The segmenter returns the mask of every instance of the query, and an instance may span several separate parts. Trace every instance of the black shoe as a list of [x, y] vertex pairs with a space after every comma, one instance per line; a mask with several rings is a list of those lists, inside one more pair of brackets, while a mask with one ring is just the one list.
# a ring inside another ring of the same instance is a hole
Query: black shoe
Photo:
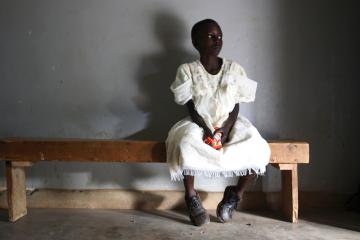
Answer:
[[196, 191], [196, 195], [194, 196], [189, 197], [185, 196], [185, 201], [188, 209], [191, 222], [196, 226], [200, 226], [206, 224], [210, 222], [210, 218], [206, 211], [202, 205], [200, 197], [198, 193]]
[[227, 222], [232, 219], [233, 212], [237, 207], [237, 206], [240, 201], [240, 199], [237, 195], [235, 191], [235, 186], [227, 186], [224, 192], [224, 195], [222, 201], [218, 204], [216, 213], [218, 218], [220, 222], [224, 223]]

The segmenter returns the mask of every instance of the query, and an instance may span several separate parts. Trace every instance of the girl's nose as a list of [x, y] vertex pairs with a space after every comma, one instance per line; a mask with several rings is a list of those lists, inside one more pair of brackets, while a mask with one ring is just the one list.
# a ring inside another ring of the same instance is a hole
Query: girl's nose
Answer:
[[221, 44], [221, 39], [217, 38], [215, 38], [215, 44], [218, 46], [222, 45]]

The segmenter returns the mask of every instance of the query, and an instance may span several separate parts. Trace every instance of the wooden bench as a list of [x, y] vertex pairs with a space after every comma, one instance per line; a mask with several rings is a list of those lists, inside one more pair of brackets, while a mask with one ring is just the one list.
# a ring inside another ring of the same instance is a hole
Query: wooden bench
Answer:
[[[31, 166], [35, 163], [40, 161], [91, 162], [129, 162], [133, 163], [144, 162], [166, 162], [166, 156], [164, 143], [153, 141], [138, 141], [104, 140], [64, 139], [10, 139], [8, 140], [0, 140], [0, 160], [6, 160], [6, 166], [7, 192], [8, 203], [9, 221], [14, 222], [27, 214], [25, 168]], [[309, 144], [302, 142], [286, 141], [270, 141], [269, 144], [272, 152], [271, 156], [270, 163], [281, 171], [282, 179], [282, 208], [284, 216], [291, 222], [296, 222], [298, 218], [298, 172], [297, 164], [302, 163], [309, 163]]]

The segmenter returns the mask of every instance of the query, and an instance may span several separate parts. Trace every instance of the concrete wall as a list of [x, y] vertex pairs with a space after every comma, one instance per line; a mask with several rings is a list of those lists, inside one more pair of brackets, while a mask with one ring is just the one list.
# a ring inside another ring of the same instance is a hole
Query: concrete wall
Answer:
[[[190, 43], [190, 29], [195, 22], [204, 18], [214, 18], [221, 24], [224, 34], [224, 45], [221, 55], [237, 61], [243, 65], [250, 77], [258, 81], [259, 86], [256, 103], [241, 105], [241, 113], [249, 118], [267, 139], [297, 139], [309, 141], [311, 145], [311, 165], [300, 167], [301, 190], [348, 192], [354, 192], [360, 182], [360, 164], [356, 157], [355, 137], [359, 130], [355, 110], [359, 108], [355, 82], [359, 75], [356, 66], [355, 50], [358, 40], [354, 32], [358, 22], [354, 1], [282, 1], [278, 0], [214, 1], [167, 1], [163, 0], [121, 1], [110, 0], [104, 1], [85, 0], [69, 1], [41, 0], [27, 1], [1, 0], [0, 13], [0, 138], [15, 137], [131, 139], [164, 140], [170, 127], [187, 113], [185, 108], [175, 104], [168, 87], [173, 80], [177, 66], [181, 63], [195, 59], [197, 55]], [[156, 190], [182, 189], [182, 184], [170, 182], [166, 164], [88, 164], [40, 163], [28, 170], [28, 187], [81, 189], [104, 188], [130, 188]], [[276, 190], [279, 185], [279, 174], [269, 167], [268, 175], [252, 187], [269, 191]], [[220, 191], [235, 179], [210, 180], [205, 178], [197, 181], [199, 189], [211, 191]], [[0, 184], [4, 186], [4, 163], [0, 167]]]

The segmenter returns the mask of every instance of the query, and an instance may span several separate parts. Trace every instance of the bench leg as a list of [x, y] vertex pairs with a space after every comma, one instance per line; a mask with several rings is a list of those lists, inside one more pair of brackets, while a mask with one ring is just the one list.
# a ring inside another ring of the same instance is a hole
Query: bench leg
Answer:
[[8, 202], [9, 220], [10, 222], [14, 222], [27, 214], [26, 199], [26, 184], [25, 171], [25, 167], [21, 165], [17, 165], [15, 162], [7, 161], [6, 164], [7, 189], [7, 198]]
[[271, 164], [275, 167], [281, 170], [281, 182], [282, 188], [281, 192], [282, 198], [282, 210], [283, 214], [287, 220], [293, 223], [296, 223], [298, 219], [298, 171], [297, 164]]
[[282, 184], [282, 209], [283, 213], [287, 220], [293, 223], [296, 223], [298, 219], [298, 177], [297, 164], [290, 164], [289, 168], [281, 170]]

